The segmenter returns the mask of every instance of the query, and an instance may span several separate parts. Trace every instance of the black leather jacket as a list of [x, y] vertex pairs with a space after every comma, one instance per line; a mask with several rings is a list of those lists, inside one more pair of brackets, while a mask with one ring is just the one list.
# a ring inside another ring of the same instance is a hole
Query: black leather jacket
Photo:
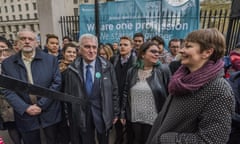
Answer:
[[[160, 64], [162, 65], [154, 66], [154, 67], [152, 71], [152, 75], [148, 78], [147, 77], [147, 82], [149, 85], [152, 91], [154, 98], [157, 110], [159, 113], [168, 95], [168, 84], [170, 79], [171, 73], [168, 66], [164, 64]], [[131, 119], [130, 106], [131, 102], [130, 89], [135, 85], [138, 80], [138, 68], [135, 66], [128, 70], [125, 87], [124, 90], [123, 95], [123, 99], [121, 105], [121, 112], [120, 117], [125, 119], [125, 118], [129, 120]]]
[[[113, 65], [111, 63], [100, 57], [97, 57], [98, 60], [100, 60], [101, 66], [101, 73], [100, 82], [101, 96], [102, 114], [104, 121], [106, 130], [108, 130], [112, 125], [113, 119], [119, 116], [120, 110], [119, 106], [119, 102], [118, 89], [117, 82]], [[74, 63], [72, 63], [66, 71], [64, 75], [65, 79], [64, 84], [64, 92], [72, 95], [78, 97], [82, 98], [87, 100], [87, 97], [85, 93], [84, 84], [84, 80], [82, 72], [82, 63], [83, 59], [80, 57], [76, 59]], [[84, 106], [76, 104], [72, 104], [72, 107], [71, 107], [73, 123], [81, 128], [82, 131], [86, 130], [86, 106]]]

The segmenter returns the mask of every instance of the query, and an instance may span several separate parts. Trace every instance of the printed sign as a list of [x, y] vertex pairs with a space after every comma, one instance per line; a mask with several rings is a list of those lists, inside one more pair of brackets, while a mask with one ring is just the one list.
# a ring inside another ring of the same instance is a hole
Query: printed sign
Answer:
[[[166, 43], [173, 38], [183, 38], [190, 32], [194, 30], [199, 28], [199, 0], [128, 0], [126, 1], [120, 1], [101, 3], [99, 5], [99, 16], [100, 38], [100, 43], [109, 43], [118, 42], [121, 36], [128, 36], [132, 37], [134, 33], [141, 32], [145, 35], [146, 40], [158, 35], [164, 39]], [[80, 4], [80, 35], [86, 33], [90, 33], [95, 34], [95, 13], [94, 4]]]

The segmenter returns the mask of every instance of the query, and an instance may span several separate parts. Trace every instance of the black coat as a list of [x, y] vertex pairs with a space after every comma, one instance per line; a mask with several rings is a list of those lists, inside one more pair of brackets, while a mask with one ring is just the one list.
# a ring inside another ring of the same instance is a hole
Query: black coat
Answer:
[[[100, 80], [101, 98], [102, 114], [105, 125], [106, 130], [110, 129], [114, 118], [118, 117], [120, 110], [118, 101], [119, 101], [117, 82], [114, 69], [112, 64], [104, 59], [100, 57], [97, 57], [97, 60], [99, 60], [101, 64], [101, 72], [100, 70], [101, 75]], [[85, 86], [83, 74], [83, 59], [79, 56], [69, 67], [66, 71], [64, 75], [65, 77], [64, 92], [72, 95], [78, 97], [88, 100], [85, 89]], [[86, 130], [86, 106], [82, 106], [77, 104], [72, 104], [72, 113], [73, 123], [80, 127], [82, 131]]]
[[[113, 58], [112, 56], [110, 60], [111, 62], [114, 66], [115, 68], [117, 64], [120, 60], [121, 62], [121, 59], [120, 54], [117, 54], [113, 56]], [[129, 59], [130, 67], [134, 64], [136, 63], [137, 59], [138, 58], [131, 53], [131, 55]]]
[[128, 69], [130, 68], [136, 63], [137, 57], [131, 54], [131, 55], [128, 60], [123, 66], [121, 63], [121, 58], [120, 54], [119, 54], [115, 55], [115, 56], [111, 58], [111, 61], [115, 69], [116, 73], [116, 77], [118, 82], [116, 83], [118, 83], [119, 97], [119, 104], [120, 104], [122, 100], [124, 87], [127, 74]]

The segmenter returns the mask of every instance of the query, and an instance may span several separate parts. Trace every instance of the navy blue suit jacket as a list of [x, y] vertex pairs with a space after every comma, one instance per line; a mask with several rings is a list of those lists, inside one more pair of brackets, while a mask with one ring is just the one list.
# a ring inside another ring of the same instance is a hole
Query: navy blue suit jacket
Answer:
[[[14, 109], [15, 119], [17, 126], [20, 130], [25, 132], [37, 129], [41, 127], [47, 127], [60, 121], [61, 119], [61, 110], [60, 103], [51, 99], [46, 98], [42, 97], [38, 97], [37, 105], [42, 108], [42, 114], [35, 116], [30, 116], [25, 112], [28, 107], [32, 104], [28, 93], [21, 91], [16, 92], [8, 90], [5, 90], [4, 93], [8, 102], [12, 105]], [[58, 66], [57, 58], [41, 51], [42, 50], [36, 50], [36, 55], [32, 62], [31, 67], [33, 80], [34, 84], [47, 88], [55, 90], [59, 90], [61, 86], [61, 75]], [[2, 64], [2, 73], [20, 80], [27, 82], [27, 74], [25, 66], [22, 59], [21, 52], [20, 52], [4, 60]]]

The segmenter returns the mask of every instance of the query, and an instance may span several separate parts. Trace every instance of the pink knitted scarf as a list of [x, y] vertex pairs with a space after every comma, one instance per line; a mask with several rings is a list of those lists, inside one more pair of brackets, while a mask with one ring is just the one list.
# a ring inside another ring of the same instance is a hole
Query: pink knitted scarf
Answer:
[[168, 86], [169, 93], [172, 95], [183, 95], [191, 92], [197, 90], [212, 79], [218, 75], [219, 75], [219, 72], [223, 69], [224, 63], [222, 60], [218, 60], [217, 62], [211, 61], [209, 61], [206, 63], [199, 69], [195, 71], [190, 73], [190, 72], [186, 66], [182, 65], [175, 73], [172, 77], [170, 82]]

